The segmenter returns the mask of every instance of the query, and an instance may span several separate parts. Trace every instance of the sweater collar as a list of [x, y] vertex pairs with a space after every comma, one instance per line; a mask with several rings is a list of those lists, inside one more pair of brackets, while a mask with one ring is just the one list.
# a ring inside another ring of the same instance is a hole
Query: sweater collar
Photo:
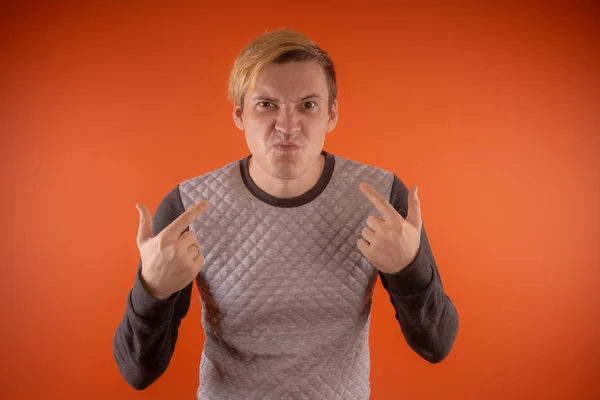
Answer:
[[332, 154], [322, 150], [321, 154], [325, 155], [325, 165], [321, 176], [315, 185], [310, 189], [301, 195], [291, 198], [280, 198], [271, 195], [259, 188], [249, 175], [248, 162], [251, 156], [251, 154], [240, 160], [240, 169], [243, 182], [252, 195], [264, 202], [270, 205], [283, 208], [299, 207], [313, 201], [327, 186], [333, 174], [335, 163], [335, 159]]

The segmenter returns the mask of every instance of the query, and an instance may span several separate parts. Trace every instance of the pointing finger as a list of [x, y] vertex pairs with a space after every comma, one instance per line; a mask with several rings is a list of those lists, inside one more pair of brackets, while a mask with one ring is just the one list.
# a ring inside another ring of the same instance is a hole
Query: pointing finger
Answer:
[[176, 240], [189, 225], [201, 215], [209, 208], [210, 204], [207, 199], [198, 203], [191, 207], [183, 213], [162, 231], [161, 235], [166, 237], [172, 240]]
[[384, 198], [381, 194], [368, 184], [363, 182], [358, 186], [362, 192], [376, 208], [381, 214], [384, 220], [390, 220], [397, 217], [399, 214], [389, 202], [388, 200]]
[[418, 187], [415, 187], [409, 191], [408, 197], [408, 212], [406, 220], [412, 225], [420, 229], [422, 222], [420, 203], [420, 201], [417, 195]]
[[146, 206], [138, 203], [136, 207], [138, 210], [140, 218], [137, 239], [138, 245], [140, 245], [144, 242], [153, 237], [152, 226], [153, 228], [152, 220], [152, 216]]

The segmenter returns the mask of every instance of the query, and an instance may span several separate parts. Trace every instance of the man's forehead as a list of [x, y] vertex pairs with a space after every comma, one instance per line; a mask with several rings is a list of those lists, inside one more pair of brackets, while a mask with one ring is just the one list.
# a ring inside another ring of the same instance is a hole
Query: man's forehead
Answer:
[[290, 62], [281, 64], [270, 64], [261, 72], [257, 78], [253, 92], [255, 93], [273, 97], [278, 96], [296, 97], [301, 98], [312, 93], [323, 95], [327, 93], [328, 89], [325, 74], [321, 66], [315, 62]]
[[276, 79], [258, 79], [255, 85], [254, 92], [263, 92], [275, 95], [278, 93], [289, 93], [300, 94], [300, 92], [311, 93], [323, 93], [327, 91], [327, 84], [325, 80], [321, 81], [320, 79], [299, 79], [295, 77], [279, 77]]

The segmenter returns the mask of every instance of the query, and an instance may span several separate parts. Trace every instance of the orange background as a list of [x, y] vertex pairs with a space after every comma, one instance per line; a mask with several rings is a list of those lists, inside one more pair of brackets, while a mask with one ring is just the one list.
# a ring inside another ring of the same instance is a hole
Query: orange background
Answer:
[[423, 215], [446, 289], [459, 310], [460, 328], [453, 352], [443, 363], [431, 366], [411, 351], [401, 335], [391, 304], [379, 282], [376, 290], [371, 331], [372, 365], [372, 399], [600, 399], [600, 278], [600, 12], [594, 2], [529, 5], [501, 2], [484, 6], [439, 4], [418, 7], [369, 1], [367, 6], [343, 2], [296, 2], [213, 2], [209, 5], [103, 5], [69, 6], [54, 4], [3, 5], [0, 11], [0, 106], [3, 230], [1, 259], [0, 399], [192, 399], [195, 395], [203, 336], [200, 323], [200, 305], [196, 290], [171, 365], [163, 377], [143, 393], [132, 390], [120, 376], [112, 355], [112, 336], [122, 316], [138, 263], [136, 202], [143, 202], [154, 212], [159, 200], [178, 182], [209, 171], [248, 154], [242, 131], [235, 129], [226, 95], [228, 71], [240, 48], [263, 31], [286, 26], [306, 33], [329, 52], [338, 67], [340, 122], [326, 140], [326, 151], [394, 171], [408, 185], [419, 184]]

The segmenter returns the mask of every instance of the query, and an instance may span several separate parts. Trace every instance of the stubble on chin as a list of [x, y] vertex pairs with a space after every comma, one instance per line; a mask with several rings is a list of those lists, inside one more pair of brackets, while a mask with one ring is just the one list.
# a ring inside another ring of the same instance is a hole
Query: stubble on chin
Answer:
[[274, 177], [278, 179], [289, 180], [297, 178], [299, 166], [301, 159], [298, 155], [293, 156], [282, 154], [274, 154], [269, 156], [266, 161], [269, 174]]

